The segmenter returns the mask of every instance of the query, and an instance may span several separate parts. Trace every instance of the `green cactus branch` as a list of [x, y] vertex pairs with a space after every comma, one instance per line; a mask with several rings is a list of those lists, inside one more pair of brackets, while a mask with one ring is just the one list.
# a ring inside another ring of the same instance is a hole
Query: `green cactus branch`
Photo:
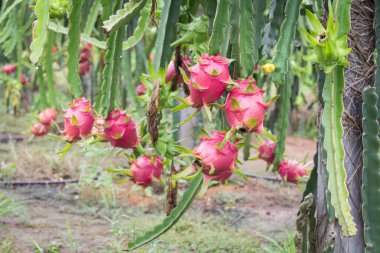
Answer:
[[331, 201], [334, 208], [336, 217], [342, 227], [343, 232], [345, 236], [351, 236], [356, 234], [356, 226], [350, 211], [350, 206], [348, 202], [348, 190], [346, 184], [346, 174], [343, 161], [344, 157], [343, 138], [343, 126], [341, 120], [343, 109], [343, 94], [344, 82], [343, 67], [337, 66], [335, 70], [328, 74], [327, 73], [323, 90], [324, 110], [322, 118], [322, 122], [325, 132], [323, 147], [327, 154], [327, 161], [326, 168], [329, 176], [328, 187], [331, 193]]
[[69, 19], [68, 38], [69, 36], [68, 49], [68, 59], [67, 63], [68, 69], [68, 79], [70, 86], [70, 91], [73, 97], [77, 98], [81, 97], [83, 92], [81, 86], [81, 80], [79, 74], [79, 60], [80, 54], [79, 50], [80, 44], [80, 32], [81, 16], [80, 14], [83, 2], [82, 0], [73, 1], [71, 8]]
[[285, 17], [280, 30], [280, 35], [278, 41], [276, 45], [274, 59], [273, 57], [273, 62], [276, 66], [276, 71], [272, 74], [272, 78], [274, 82], [275, 82], [277, 86], [282, 84], [283, 78], [282, 76], [287, 73], [287, 67], [286, 65], [289, 57], [292, 51], [292, 41], [294, 40], [296, 28], [297, 28], [297, 24], [299, 13], [300, 6], [302, 1], [300, 0], [293, 0], [291, 1], [287, 1], [285, 8]]
[[378, 113], [378, 109], [376, 105], [378, 98], [374, 87], [366, 87], [363, 93], [363, 143], [363, 169], [362, 178], [363, 180], [361, 196], [362, 195], [363, 204], [362, 208], [364, 225], [364, 235], [366, 246], [365, 252], [371, 253], [380, 252], [380, 200], [379, 196], [380, 188], [380, 143], [379, 134], [380, 128], [377, 119]]

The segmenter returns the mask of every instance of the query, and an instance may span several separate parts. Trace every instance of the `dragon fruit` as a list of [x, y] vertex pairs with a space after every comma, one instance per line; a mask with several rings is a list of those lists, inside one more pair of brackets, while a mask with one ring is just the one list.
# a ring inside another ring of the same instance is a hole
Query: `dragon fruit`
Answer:
[[69, 141], [75, 141], [88, 136], [91, 132], [93, 125], [94, 119], [93, 107], [87, 99], [83, 97], [73, 101], [73, 103], [69, 104], [69, 109], [65, 110], [64, 117], [64, 130], [63, 134], [65, 135], [65, 139]]
[[13, 73], [17, 70], [17, 66], [13, 64], [7, 64], [3, 66], [3, 72], [8, 75], [12, 74]]
[[279, 163], [278, 171], [282, 179], [292, 183], [298, 184], [299, 180], [299, 178], [305, 176], [308, 172], [306, 168], [302, 167], [298, 167], [298, 165], [297, 161], [293, 160], [284, 160]]
[[236, 147], [231, 141], [227, 141], [221, 150], [218, 145], [223, 141], [225, 137], [225, 133], [216, 131], [213, 131], [210, 137], [204, 137], [200, 138], [201, 144], [194, 149], [194, 154], [201, 158], [195, 162], [195, 165], [202, 167], [206, 180], [226, 181], [232, 174], [235, 168], [238, 151]]
[[20, 79], [21, 84], [24, 85], [28, 82], [27, 81], [26, 77], [24, 73], [22, 73]]
[[258, 157], [263, 160], [270, 164], [272, 164], [274, 160], [275, 156], [276, 143], [270, 140], [269, 140], [262, 142], [258, 149], [259, 153]]
[[35, 136], [43, 136], [49, 133], [50, 131], [50, 125], [42, 124], [41, 122], [37, 122], [31, 129], [31, 133]]
[[269, 106], [269, 105], [264, 103], [263, 99], [263, 95], [264, 91], [257, 87], [255, 82], [251, 79], [247, 78], [249, 79], [237, 81], [239, 87], [235, 87], [228, 95], [225, 106], [226, 116], [228, 122], [231, 128], [239, 128], [246, 131], [253, 132], [261, 133], [263, 129], [263, 124], [265, 113]]
[[110, 143], [114, 147], [118, 147], [127, 149], [128, 148], [133, 148], [137, 146], [138, 142], [138, 138], [136, 129], [137, 127], [135, 123], [124, 111], [118, 109], [114, 109], [110, 114], [108, 118], [104, 124], [104, 132], [105, 136]]
[[153, 157], [151, 157], [143, 155], [144, 156], [140, 156], [137, 160], [132, 160], [132, 165], [130, 170], [132, 175], [132, 180], [133, 180], [135, 184], [145, 187], [149, 186], [154, 180], [155, 179], [160, 179], [162, 173], [163, 167], [161, 158], [157, 156]]
[[48, 108], [41, 112], [40, 113], [38, 116], [39, 121], [43, 124], [49, 125], [49, 124], [57, 119], [57, 112], [56, 110], [52, 108]]
[[92, 131], [91, 132], [92, 135], [100, 137], [100, 141], [105, 142], [107, 142], [108, 141], [106, 136], [104, 132], [104, 123], [105, 123], [104, 119], [100, 116], [96, 116]]
[[221, 97], [225, 90], [228, 84], [227, 84], [231, 79], [228, 69], [229, 61], [228, 59], [220, 55], [210, 56], [206, 53], [204, 53], [197, 64], [193, 66], [189, 69], [190, 73], [190, 78], [187, 82], [190, 92], [189, 102], [195, 107], [201, 107], [201, 106], [216, 102], [217, 99]]
[[[172, 81], [175, 75], [175, 68], [174, 61], [170, 61], [166, 74], [166, 77], [165, 82], [167, 83], [170, 81]], [[182, 63], [180, 67], [184, 70], [187, 76], [190, 76], [190, 74], [188, 66], [190, 66], [192, 63], [191, 58], [187, 55], [182, 58]], [[180, 74], [178, 83], [183, 83], [183, 78]]]
[[136, 94], [139, 96], [141, 96], [145, 94], [147, 90], [146, 86], [142, 83], [138, 85], [137, 85], [135, 89]]
[[78, 72], [80, 76], [84, 76], [86, 74], [90, 71], [90, 63], [87, 61], [83, 62], [82, 61], [79, 65], [79, 70]]

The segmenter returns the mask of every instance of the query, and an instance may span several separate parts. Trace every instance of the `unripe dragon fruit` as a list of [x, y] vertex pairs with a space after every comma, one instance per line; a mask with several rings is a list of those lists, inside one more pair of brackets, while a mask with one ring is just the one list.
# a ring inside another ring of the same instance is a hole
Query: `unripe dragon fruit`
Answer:
[[149, 186], [154, 180], [155, 179], [160, 179], [162, 173], [163, 167], [161, 158], [157, 156], [153, 157], [151, 157], [143, 155], [144, 156], [140, 156], [137, 160], [133, 160], [131, 161], [132, 165], [130, 170], [132, 175], [132, 180], [133, 180], [135, 184], [145, 187]]
[[272, 164], [275, 158], [275, 155], [276, 143], [270, 140], [269, 140], [262, 142], [258, 149], [259, 153], [258, 157], [263, 160], [270, 164]]
[[268, 109], [269, 105], [264, 103], [263, 96], [264, 91], [257, 87], [255, 82], [251, 79], [237, 81], [239, 87], [235, 87], [228, 95], [225, 106], [226, 116], [228, 122], [231, 128], [238, 128], [243, 129], [250, 132], [255, 132], [260, 133], [263, 129], [263, 123], [266, 109]]
[[206, 53], [204, 53], [197, 64], [193, 66], [189, 69], [190, 73], [190, 78], [187, 82], [190, 91], [190, 95], [189, 102], [195, 107], [200, 107], [206, 104], [214, 103], [217, 99], [221, 97], [225, 90], [228, 84], [227, 84], [231, 79], [228, 69], [229, 61], [228, 59], [220, 55], [210, 56]]
[[141, 96], [145, 94], [147, 90], [146, 86], [142, 83], [138, 85], [137, 85], [135, 89], [136, 94], [139, 96]]
[[13, 64], [7, 64], [3, 66], [3, 72], [8, 75], [12, 74], [13, 73], [17, 70], [17, 66]]
[[284, 181], [287, 181], [293, 183], [298, 184], [299, 180], [299, 177], [301, 177], [305, 176], [308, 172], [306, 168], [302, 167], [298, 167], [297, 161], [293, 160], [284, 160], [279, 163], [278, 171], [281, 177]]
[[[165, 82], [168, 83], [168, 82], [173, 80], [174, 77], [176, 72], [175, 70], [175, 66], [174, 61], [170, 61], [166, 74], [166, 77]], [[188, 66], [190, 66], [192, 63], [191, 58], [187, 55], [182, 58], [182, 63], [180, 67], [183, 69], [187, 76], [190, 76], [190, 72]], [[181, 74], [179, 77], [178, 83], [183, 83], [183, 78]]]
[[31, 129], [31, 133], [35, 136], [43, 136], [49, 133], [50, 131], [50, 125], [42, 124], [41, 122], [37, 122]]
[[52, 108], [48, 108], [41, 112], [40, 113], [38, 116], [39, 121], [43, 124], [49, 125], [49, 124], [57, 119], [57, 112], [56, 110]]
[[124, 111], [118, 109], [114, 109], [110, 114], [108, 118], [104, 124], [104, 132], [106, 137], [110, 142], [113, 147], [126, 148], [124, 149], [131, 148], [135, 148], [138, 144], [137, 127], [135, 123]]
[[65, 139], [69, 141], [74, 141], [83, 138], [87, 137], [91, 132], [93, 126], [94, 120], [93, 107], [88, 100], [83, 97], [73, 101], [73, 103], [69, 104], [69, 109], [65, 110], [64, 117], [64, 130], [63, 134], [65, 135]]
[[195, 165], [202, 167], [206, 180], [210, 180], [223, 181], [227, 180], [232, 174], [235, 168], [238, 151], [237, 147], [230, 141], [225, 142], [226, 143], [221, 150], [218, 145], [223, 141], [225, 137], [225, 133], [216, 131], [213, 131], [210, 137], [204, 137], [200, 138], [201, 144], [194, 149], [194, 154], [201, 158], [195, 162]]
[[21, 84], [24, 85], [28, 82], [27, 81], [26, 77], [24, 73], [22, 73], [20, 79]]

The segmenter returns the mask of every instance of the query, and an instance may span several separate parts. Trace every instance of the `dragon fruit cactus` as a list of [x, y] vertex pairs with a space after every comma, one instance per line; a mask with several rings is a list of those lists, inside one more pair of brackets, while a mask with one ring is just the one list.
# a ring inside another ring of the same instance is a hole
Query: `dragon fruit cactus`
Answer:
[[56, 121], [57, 117], [57, 111], [53, 108], [49, 108], [39, 113], [38, 118], [38, 119], [42, 124], [46, 124], [47, 125], [51, 124], [51, 122]]
[[228, 83], [231, 79], [228, 69], [229, 61], [228, 59], [220, 55], [210, 56], [205, 52], [199, 60], [197, 64], [189, 68], [190, 74], [190, 80], [187, 80], [187, 84], [189, 88], [190, 92], [189, 102], [195, 107], [201, 107], [201, 106], [216, 102], [216, 100], [222, 96], [227, 87]]
[[42, 124], [41, 122], [37, 122], [31, 129], [31, 133], [35, 136], [43, 136], [49, 133], [50, 131], [50, 125], [46, 124]]
[[229, 94], [227, 98], [225, 106], [226, 116], [228, 122], [231, 128], [238, 128], [241, 130], [260, 133], [263, 129], [263, 124], [265, 113], [269, 106], [269, 105], [264, 103], [263, 96], [264, 91], [257, 87], [255, 82], [251, 79], [237, 81], [239, 87], [235, 87]]
[[[175, 69], [174, 61], [170, 61], [166, 74], [166, 77], [165, 82], [168, 83], [168, 82], [173, 80], [174, 77], [176, 72]], [[180, 67], [184, 70], [187, 76], [190, 76], [189, 67], [192, 63], [191, 58], [187, 55], [182, 58], [182, 63]], [[178, 83], [183, 83], [183, 78], [180, 74]]]
[[279, 167], [278, 171], [281, 177], [284, 181], [287, 181], [293, 183], [298, 184], [299, 180], [299, 178], [304, 176], [308, 174], [308, 170], [304, 167], [299, 167], [297, 161], [293, 160], [284, 160], [279, 163]]
[[17, 70], [17, 66], [13, 64], [7, 64], [5, 65], [4, 65], [2, 69], [5, 74], [9, 75], [13, 73]]
[[258, 149], [259, 153], [258, 158], [259, 158], [265, 161], [270, 164], [272, 164], [274, 160], [275, 156], [276, 143], [270, 140], [269, 140], [262, 142]]
[[91, 132], [94, 122], [94, 118], [93, 107], [87, 99], [83, 97], [73, 101], [73, 103], [69, 104], [69, 109], [65, 110], [64, 117], [64, 130], [63, 135], [64, 133], [66, 141], [75, 141], [88, 136]]
[[138, 85], [137, 85], [135, 89], [136, 94], [139, 96], [141, 96], [145, 94], [147, 90], [146, 86], [142, 83]]
[[194, 154], [200, 157], [195, 163], [195, 165], [202, 168], [206, 180], [210, 180], [223, 181], [227, 180], [232, 174], [235, 168], [238, 151], [237, 147], [230, 141], [226, 142], [221, 150], [219, 146], [225, 137], [225, 133], [216, 131], [213, 131], [210, 137], [204, 137], [200, 138], [201, 144], [194, 149]]
[[146, 187], [153, 183], [154, 179], [160, 179], [162, 173], [163, 167], [161, 158], [157, 156], [151, 157], [143, 155], [144, 156], [140, 156], [137, 160], [133, 160], [131, 161], [132, 165], [130, 170], [132, 175], [132, 180], [133, 180], [135, 184], [140, 185], [144, 187]]
[[138, 144], [137, 127], [135, 123], [124, 111], [118, 109], [114, 109], [110, 114], [108, 118], [104, 124], [104, 132], [105, 136], [110, 143], [113, 147], [126, 148], [124, 149], [131, 148], [135, 148]]

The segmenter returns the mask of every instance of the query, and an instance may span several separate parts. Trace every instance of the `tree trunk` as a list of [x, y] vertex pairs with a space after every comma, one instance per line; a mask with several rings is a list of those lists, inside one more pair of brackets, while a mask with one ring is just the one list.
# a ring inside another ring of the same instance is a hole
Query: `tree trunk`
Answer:
[[[343, 140], [345, 152], [344, 164], [347, 175], [347, 185], [349, 192], [349, 203], [351, 207], [351, 213], [353, 216], [358, 230], [356, 235], [352, 237], [344, 237], [340, 227], [336, 220], [329, 224], [326, 204], [325, 179], [323, 176], [323, 166], [325, 163], [321, 142], [319, 137], [318, 154], [318, 179], [317, 202], [317, 221], [315, 237], [316, 243], [316, 252], [357, 253], [363, 253], [365, 245], [363, 234], [363, 224], [361, 208], [362, 204], [361, 200], [362, 144], [362, 91], [365, 86], [374, 86], [374, 78], [375, 68], [373, 60], [373, 54], [375, 46], [374, 17], [374, 6], [373, 2], [366, 0], [353, 0], [351, 8], [351, 29], [349, 33], [348, 43], [352, 50], [348, 58], [351, 65], [345, 68], [344, 106], [345, 110], [342, 121], [344, 128], [344, 133]], [[327, 250], [331, 247], [335, 247], [333, 251]], [[319, 119], [321, 115], [322, 109], [320, 109]], [[320, 134], [321, 129], [319, 124]]]

